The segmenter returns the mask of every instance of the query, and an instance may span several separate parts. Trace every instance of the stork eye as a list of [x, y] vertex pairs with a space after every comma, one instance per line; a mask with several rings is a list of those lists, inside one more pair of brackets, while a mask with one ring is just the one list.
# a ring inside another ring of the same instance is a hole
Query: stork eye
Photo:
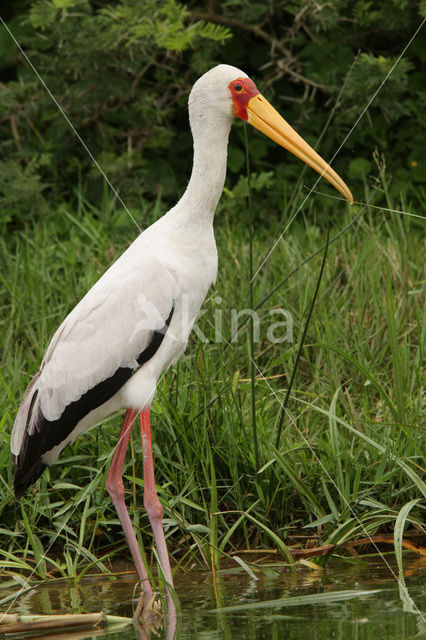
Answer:
[[238, 92], [242, 91], [243, 88], [241, 84], [238, 83], [233, 85], [234, 90]]

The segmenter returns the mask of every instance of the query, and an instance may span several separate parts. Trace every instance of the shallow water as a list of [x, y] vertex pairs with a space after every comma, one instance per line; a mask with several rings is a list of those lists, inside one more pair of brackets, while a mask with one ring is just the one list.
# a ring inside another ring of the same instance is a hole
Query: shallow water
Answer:
[[[234, 638], [249, 639], [323, 640], [331, 638], [342, 640], [402, 640], [410, 638], [426, 638], [426, 558], [404, 553], [404, 571], [407, 590], [412, 602], [402, 602], [396, 580], [397, 572], [393, 555], [388, 553], [384, 558], [357, 558], [334, 560], [323, 570], [312, 570], [305, 566], [290, 572], [272, 564], [257, 573], [258, 580], [254, 579], [238, 566], [218, 572], [214, 581], [211, 573], [194, 570], [187, 574], [181, 572], [176, 576], [175, 585], [180, 601], [181, 611], [177, 619], [176, 640], [192, 639], [211, 640]], [[72, 583], [53, 581], [21, 596], [10, 608], [10, 613], [33, 614], [81, 613], [99, 611], [114, 615], [131, 616], [135, 605], [135, 577], [131, 574], [114, 580], [84, 579], [78, 586]], [[157, 617], [156, 623], [137, 631], [131, 626], [107, 633], [79, 632], [77, 636], [69, 633], [48, 637], [74, 639], [93, 638], [111, 640], [161, 639], [168, 637], [163, 618]], [[0, 600], [8, 594], [3, 587], [0, 591]]]

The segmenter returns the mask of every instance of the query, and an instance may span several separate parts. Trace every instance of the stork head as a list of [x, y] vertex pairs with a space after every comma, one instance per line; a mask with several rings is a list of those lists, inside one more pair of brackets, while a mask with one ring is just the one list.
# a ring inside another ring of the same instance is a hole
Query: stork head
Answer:
[[230, 121], [235, 116], [247, 121], [253, 126], [283, 147], [298, 157], [324, 177], [352, 204], [353, 197], [348, 187], [337, 174], [302, 138], [280, 115], [260, 93], [255, 84], [245, 73], [234, 67], [222, 64], [215, 67], [202, 76], [194, 85], [189, 98], [190, 117], [191, 112], [201, 120], [214, 110], [216, 116]]

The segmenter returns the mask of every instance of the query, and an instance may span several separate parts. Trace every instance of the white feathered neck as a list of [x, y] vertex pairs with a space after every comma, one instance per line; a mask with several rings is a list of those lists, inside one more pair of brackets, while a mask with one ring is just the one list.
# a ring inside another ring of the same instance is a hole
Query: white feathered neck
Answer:
[[226, 173], [228, 138], [234, 116], [234, 112], [231, 94], [228, 87], [229, 83], [239, 77], [247, 77], [245, 73], [234, 67], [227, 65], [218, 65], [202, 76], [194, 85], [189, 97], [189, 117], [193, 140], [193, 165], [191, 177], [187, 189], [178, 203], [170, 212], [179, 217], [179, 219], [193, 225], [212, 224], [214, 213], [223, 190]]

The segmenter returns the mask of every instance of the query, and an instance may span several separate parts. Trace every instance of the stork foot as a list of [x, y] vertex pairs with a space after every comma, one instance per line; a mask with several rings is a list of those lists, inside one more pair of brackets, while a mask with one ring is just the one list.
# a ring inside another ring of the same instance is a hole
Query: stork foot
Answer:
[[138, 601], [134, 614], [133, 619], [138, 620], [144, 623], [158, 616], [162, 616], [162, 612], [161, 603], [156, 594], [149, 595], [144, 592], [142, 592]]
[[166, 611], [165, 616], [162, 609], [161, 600], [154, 595], [150, 598], [146, 593], [142, 593], [135, 610], [133, 618], [133, 623], [138, 635], [139, 640], [149, 640], [151, 637], [151, 633], [158, 634], [159, 630], [165, 626], [166, 630], [166, 640], [174, 640], [177, 626], [177, 613], [175, 605], [171, 598], [166, 598]]

